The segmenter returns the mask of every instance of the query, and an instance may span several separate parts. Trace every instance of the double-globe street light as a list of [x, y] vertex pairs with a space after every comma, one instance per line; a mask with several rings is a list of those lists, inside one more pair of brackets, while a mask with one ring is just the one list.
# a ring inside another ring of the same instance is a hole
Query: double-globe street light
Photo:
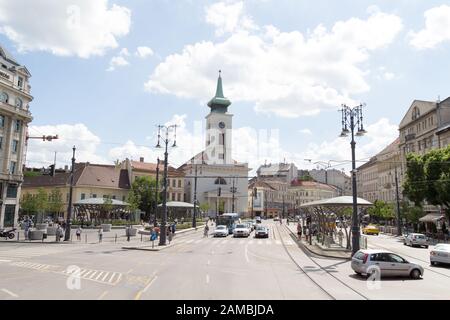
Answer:
[[352, 182], [353, 204], [352, 227], [352, 256], [361, 248], [359, 244], [360, 238], [360, 232], [357, 202], [357, 185], [356, 176], [357, 170], [356, 170], [355, 147], [356, 144], [355, 139], [355, 129], [357, 129], [356, 136], [363, 136], [366, 132], [363, 125], [363, 114], [362, 112], [363, 104], [352, 108], [342, 104], [341, 114], [342, 112], [342, 131], [340, 137], [347, 137], [351, 131], [352, 169]]
[[[168, 185], [167, 181], [168, 173], [168, 145], [170, 140], [169, 138], [169, 134], [172, 130], [174, 131], [173, 148], [176, 147], [176, 131], [177, 125], [171, 125], [167, 126], [163, 125], [158, 125], [158, 142], [155, 148], [161, 148], [161, 143], [160, 145], [161, 140], [165, 144], [164, 163], [164, 178], [163, 183], [164, 187], [163, 192], [163, 205], [162, 220], [160, 234], [160, 240], [159, 245], [161, 246], [166, 245], [166, 234], [167, 212], [167, 189]], [[164, 131], [164, 138], [161, 137], [161, 131]]]

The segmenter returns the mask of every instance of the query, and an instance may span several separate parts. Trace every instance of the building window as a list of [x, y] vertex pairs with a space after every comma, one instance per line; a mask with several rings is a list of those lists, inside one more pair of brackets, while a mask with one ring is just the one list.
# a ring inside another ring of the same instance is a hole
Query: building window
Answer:
[[81, 200], [84, 200], [85, 198], [85, 193], [82, 193], [81, 196]]
[[176, 200], [176, 196], [175, 193], [172, 193], [172, 201], [175, 201]]
[[19, 132], [21, 127], [21, 121], [19, 120], [15, 120], [15, 132]]
[[4, 225], [4, 227], [14, 227], [15, 217], [16, 206], [14, 205], [5, 205]]
[[0, 128], [3, 128], [5, 124], [5, 116], [1, 115], [0, 116]]
[[176, 179], [173, 179], [172, 181], [172, 185], [175, 189], [176, 185]]
[[23, 102], [20, 98], [16, 98], [15, 103], [16, 107], [21, 108], [22, 108], [23, 104]]
[[96, 194], [92, 194], [92, 198], [97, 198], [97, 195]]
[[18, 185], [12, 184], [8, 184], [7, 191], [7, 198], [15, 198], [17, 197]]
[[18, 84], [17, 82], [18, 87], [22, 88], [23, 86], [23, 78], [22, 77], [18, 77]]
[[412, 115], [412, 120], [415, 120], [420, 117], [420, 111], [418, 107], [414, 107]]
[[225, 179], [221, 177], [218, 177], [215, 181], [215, 185], [225, 185], [227, 184]]
[[10, 164], [10, 174], [15, 174], [16, 172], [16, 163], [15, 161], [11, 161]]
[[178, 188], [181, 188], [181, 180], [178, 180]]
[[115, 194], [114, 196], [113, 194], [112, 199], [114, 199], [115, 201], [116, 197]]
[[122, 196], [122, 201], [126, 202], [125, 201], [126, 197], [124, 196]]
[[223, 153], [219, 153], [219, 159], [224, 159], [224, 154]]
[[12, 153], [17, 153], [18, 149], [18, 147], [19, 141], [17, 140], [13, 140], [12, 145]]
[[8, 103], [9, 99], [9, 97], [7, 93], [3, 92], [0, 95], [0, 102], [7, 103]]
[[181, 201], [181, 195], [179, 192], [177, 195], [177, 201]]

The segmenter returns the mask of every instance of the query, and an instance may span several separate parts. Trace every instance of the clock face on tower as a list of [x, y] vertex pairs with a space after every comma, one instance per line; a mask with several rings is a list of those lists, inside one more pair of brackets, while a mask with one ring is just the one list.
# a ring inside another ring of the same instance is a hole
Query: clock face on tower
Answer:
[[220, 122], [219, 124], [219, 128], [222, 129], [226, 128], [225, 127], [225, 123], [224, 122]]

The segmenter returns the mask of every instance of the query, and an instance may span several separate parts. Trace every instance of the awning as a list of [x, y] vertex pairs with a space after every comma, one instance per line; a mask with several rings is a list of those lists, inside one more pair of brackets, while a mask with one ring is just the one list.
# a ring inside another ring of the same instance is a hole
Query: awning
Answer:
[[420, 222], [435, 222], [441, 219], [445, 218], [445, 215], [437, 213], [430, 213], [419, 219]]
[[[90, 199], [85, 199], [75, 202], [74, 205], [104, 205], [105, 203], [105, 198], [88, 198]], [[113, 206], [128, 206], [129, 204], [125, 202], [118, 200], [114, 199], [110, 199]]]
[[[311, 202], [300, 205], [300, 208], [317, 207], [351, 207], [353, 204], [353, 197], [351, 196], [344, 196], [340, 197], [328, 199], [325, 199]], [[368, 207], [373, 205], [373, 204], [366, 200], [361, 198], [357, 198], [357, 205], [361, 207]]]
[[[190, 203], [174, 201], [170, 201], [172, 202], [167, 202], [166, 205], [169, 208], [194, 208], [194, 205]], [[162, 207], [162, 204], [161, 204], [157, 206], [160, 207]]]

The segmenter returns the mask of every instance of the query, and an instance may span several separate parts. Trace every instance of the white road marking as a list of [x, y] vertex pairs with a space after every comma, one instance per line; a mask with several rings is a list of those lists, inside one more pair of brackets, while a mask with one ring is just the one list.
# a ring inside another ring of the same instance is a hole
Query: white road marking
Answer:
[[262, 245], [262, 240], [258, 240], [257, 244], [258, 242], [258, 245]]
[[98, 271], [96, 271], [90, 275], [89, 279], [91, 279], [95, 276], [97, 275]]
[[0, 262], [11, 262], [13, 260], [0, 260]]
[[210, 265], [210, 260], [208, 260], [207, 263], [207, 265]]
[[4, 288], [0, 290], [2, 290], [2, 291], [15, 298], [16, 298], [20, 297], [16, 294]]
[[277, 245], [281, 245], [281, 241], [279, 240], [277, 240], [275, 241]]
[[244, 244], [245, 242], [245, 240], [240, 240], [240, 243], [238, 244]]
[[106, 279], [110, 272], [106, 272], [105, 276], [103, 277], [101, 281], [104, 281]]
[[99, 274], [95, 279], [95, 280], [99, 280], [98, 279], [102, 274], [103, 276], [104, 271], [100, 272]]
[[253, 245], [253, 240], [251, 240], [247, 243], [251, 245], [252, 243]]
[[189, 240], [187, 240], [186, 243], [191, 243], [195, 240], [191, 239]]
[[111, 283], [112, 283], [113, 278], [116, 276], [116, 272], [114, 272], [112, 276], [110, 278], [108, 282]]
[[103, 296], [107, 296], [105, 295], [109, 292], [107, 291], [104, 292], [99, 296], [97, 300], [101, 300], [105, 297]]
[[222, 244], [224, 244], [228, 243], [228, 240], [223, 240]]
[[202, 242], [203, 239], [199, 239], [201, 240], [197, 240], [193, 243], [197, 244], [201, 242]]
[[248, 252], [248, 245], [246, 245], [245, 248], [245, 256], [247, 263], [251, 262], [249, 261]]
[[266, 240], [266, 244], [269, 245], [273, 244], [272, 243], [270, 240]]
[[209, 274], [206, 274], [206, 283], [209, 284], [210, 280]]

